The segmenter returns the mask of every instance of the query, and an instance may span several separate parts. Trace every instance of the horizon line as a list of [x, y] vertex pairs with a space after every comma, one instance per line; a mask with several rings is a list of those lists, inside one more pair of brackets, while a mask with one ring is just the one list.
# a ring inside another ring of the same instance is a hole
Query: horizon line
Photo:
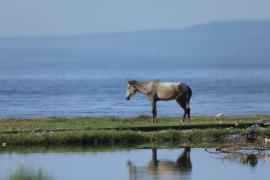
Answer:
[[43, 35], [39, 35], [27, 36], [29, 35], [23, 36], [8, 36], [4, 37], [0, 36], [0, 40], [4, 40], [21, 39], [28, 39], [51, 38], [63, 38], [68, 37], [85, 36], [104, 35], [116, 34], [129, 33], [143, 32], [160, 31], [169, 31], [184, 30], [200, 26], [218, 23], [226, 23], [252, 21], [270, 21], [270, 19], [268, 18], [263, 19], [263, 18], [258, 19], [254, 18], [255, 19], [242, 19], [228, 20], [212, 21], [190, 25], [184, 27], [174, 28], [167, 28], [147, 29], [142, 29], [126, 31], [105, 31], [101, 32], [85, 33], [64, 34], [53, 34]]

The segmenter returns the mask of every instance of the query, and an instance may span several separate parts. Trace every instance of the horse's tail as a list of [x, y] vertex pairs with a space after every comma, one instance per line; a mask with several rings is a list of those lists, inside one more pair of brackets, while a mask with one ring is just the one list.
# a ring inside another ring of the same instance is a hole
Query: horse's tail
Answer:
[[181, 99], [183, 100], [181, 100], [185, 109], [189, 112], [187, 113], [190, 114], [190, 100], [192, 96], [192, 90], [187, 84], [183, 83], [182, 83], [178, 85], [180, 86], [179, 87], [181, 90]]
[[180, 86], [180, 88], [182, 92], [181, 95], [182, 93], [182, 97], [185, 102], [189, 104], [192, 94], [192, 90], [187, 84], [183, 83], [181, 83]]
[[187, 84], [183, 83], [179, 83], [179, 95], [176, 100], [177, 100], [177, 101], [181, 106], [184, 110], [185, 111], [183, 119], [185, 119], [186, 115], [188, 115], [188, 119], [190, 119], [190, 111], [191, 113], [190, 105], [190, 101], [192, 94], [192, 90]]

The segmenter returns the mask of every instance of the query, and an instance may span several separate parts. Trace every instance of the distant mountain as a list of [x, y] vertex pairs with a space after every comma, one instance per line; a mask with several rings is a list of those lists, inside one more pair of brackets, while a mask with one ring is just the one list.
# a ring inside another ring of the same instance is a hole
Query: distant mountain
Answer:
[[92, 61], [94, 67], [97, 63], [100, 66], [107, 65], [119, 67], [132, 66], [153, 65], [157, 62], [166, 65], [170, 64], [180, 66], [226, 66], [230, 67], [239, 66], [270, 66], [270, 20], [245, 20], [243, 21], [216, 22], [204, 24], [182, 29], [143, 31], [116, 33], [109, 33], [77, 36], [28, 38], [18, 38], [0, 39], [0, 62], [12, 62], [16, 63], [29, 62], [33, 63], [38, 62], [50, 62], [51, 64], [59, 62], [80, 62], [88, 61]]

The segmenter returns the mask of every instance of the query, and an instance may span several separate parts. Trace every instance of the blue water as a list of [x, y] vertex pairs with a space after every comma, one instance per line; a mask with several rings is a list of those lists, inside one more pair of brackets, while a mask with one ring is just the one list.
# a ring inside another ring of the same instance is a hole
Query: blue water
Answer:
[[[160, 79], [164, 81], [179, 81], [187, 83], [193, 89], [193, 95], [191, 99], [191, 110], [193, 115], [213, 115], [222, 112], [226, 115], [266, 114], [270, 114], [270, 67], [236, 67], [229, 68], [204, 66], [204, 67], [189, 66], [182, 67], [178, 64], [172, 64], [165, 66], [164, 60], [162, 63], [156, 62], [152, 68], [151, 64], [143, 63], [132, 67], [127, 59], [124, 65], [117, 61], [105, 61], [96, 66], [97, 62], [87, 61], [80, 61], [66, 62], [62, 60], [56, 63], [43, 61], [32, 62], [16, 61], [7, 61], [1, 62], [0, 73], [0, 117], [67, 116], [105, 116], [109, 115], [118, 116], [136, 116], [142, 114], [151, 115], [150, 104], [145, 96], [137, 94], [129, 101], [124, 100], [124, 95], [127, 84], [127, 80], [133, 79], [140, 80]], [[182, 114], [182, 111], [175, 101], [158, 102], [158, 115], [165, 116], [177, 116]]]
[[257, 159], [256, 163], [252, 165], [244, 162], [245, 156], [238, 155], [232, 156], [210, 154], [201, 148], [192, 148], [190, 154], [190, 159], [187, 158], [177, 164], [179, 158], [183, 157], [184, 148], [178, 148], [174, 149], [157, 149], [157, 157], [158, 164], [155, 166], [151, 165], [152, 149], [143, 149], [119, 150], [103, 152], [92, 152], [56, 153], [52, 152], [46, 153], [29, 153], [25, 154], [11, 153], [0, 153], [1, 162], [0, 163], [0, 179], [4, 179], [15, 172], [18, 167], [30, 168], [36, 170], [41, 169], [44, 174], [48, 174], [53, 179], [65, 180], [82, 179], [95, 179], [99, 180], [116, 179], [121, 180], [152, 179], [177, 180], [175, 179], [194, 180], [217, 180], [237, 180], [241, 179], [248, 180], [269, 180], [269, 168], [270, 164], [269, 157], [269, 153], [262, 157]]

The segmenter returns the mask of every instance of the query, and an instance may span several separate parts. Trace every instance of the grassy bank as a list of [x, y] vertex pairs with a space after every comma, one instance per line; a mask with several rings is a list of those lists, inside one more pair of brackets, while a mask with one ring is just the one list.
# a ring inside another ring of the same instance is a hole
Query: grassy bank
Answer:
[[[226, 143], [226, 138], [228, 135], [237, 134], [243, 136], [250, 130], [246, 129], [234, 129], [230, 128], [214, 129], [201, 129], [179, 130], [165, 129], [167, 130], [145, 132], [141, 131], [134, 131], [128, 130], [129, 127], [150, 126], [179, 126], [180, 124], [176, 117], [162, 117], [157, 124], [153, 124], [150, 117], [146, 116], [138, 116], [140, 117], [129, 118], [107, 117], [78, 117], [72, 118], [54, 117], [42, 118], [20, 119], [0, 119], [0, 142], [3, 146], [34, 145], [98, 145], [102, 144], [105, 145], [126, 144], [130, 145], [144, 143], [155, 143], [159, 144], [166, 143], [206, 143], [217, 142]], [[232, 116], [224, 118], [221, 123], [234, 123], [237, 121], [238, 123], [255, 122], [259, 120], [270, 121], [270, 116]], [[214, 117], [201, 116], [192, 117], [192, 120], [187, 124], [216, 124], [221, 122]], [[258, 136], [262, 138], [270, 137], [270, 128], [257, 128], [256, 131]], [[114, 130], [113, 128], [118, 128], [120, 127], [125, 128], [125, 130]], [[104, 130], [104, 128], [111, 128], [110, 130]]]

